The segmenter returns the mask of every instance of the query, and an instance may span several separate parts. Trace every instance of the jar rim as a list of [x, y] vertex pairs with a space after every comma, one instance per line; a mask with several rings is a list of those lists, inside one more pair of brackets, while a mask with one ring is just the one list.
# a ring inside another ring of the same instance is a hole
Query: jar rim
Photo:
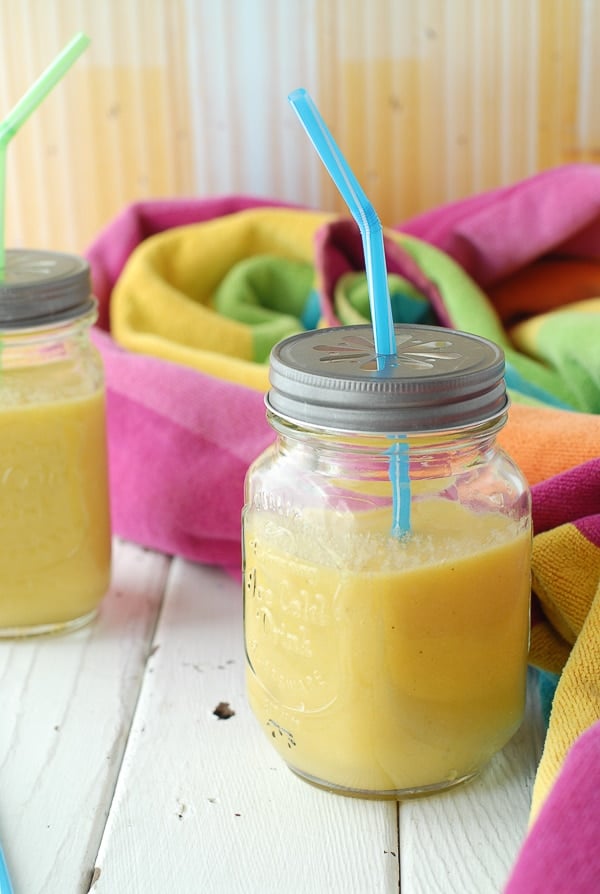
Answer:
[[295, 432], [304, 435], [308, 434], [317, 437], [330, 436], [334, 439], [346, 439], [381, 438], [390, 441], [396, 439], [406, 442], [422, 438], [430, 443], [431, 439], [459, 437], [463, 438], [483, 436], [488, 437], [496, 436], [506, 423], [511, 399], [507, 397], [506, 405], [494, 415], [475, 422], [444, 427], [398, 431], [399, 430], [362, 430], [336, 428], [329, 425], [317, 425], [298, 421], [273, 410], [266, 394], [264, 401], [267, 413], [267, 418], [277, 431], [281, 425], [281, 432], [289, 435]]

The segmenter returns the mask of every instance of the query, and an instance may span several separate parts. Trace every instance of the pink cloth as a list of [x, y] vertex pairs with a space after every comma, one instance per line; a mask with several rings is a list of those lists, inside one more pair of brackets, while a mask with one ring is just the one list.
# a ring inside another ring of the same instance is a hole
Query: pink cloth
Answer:
[[508, 187], [504, 187], [433, 209], [402, 223], [396, 229], [431, 243], [455, 259], [481, 287], [490, 286], [552, 251], [562, 256], [581, 259], [600, 258], [600, 166], [575, 164], [547, 170]]
[[115, 533], [138, 543], [196, 561], [224, 566], [231, 574], [240, 574], [241, 512], [244, 480], [248, 465], [274, 437], [266, 421], [262, 394], [165, 361], [121, 350], [108, 335], [97, 329], [92, 336], [103, 357], [106, 376], [112, 526]]
[[523, 846], [503, 894], [597, 894], [600, 887], [600, 720], [577, 740], [567, 756], [565, 764]]

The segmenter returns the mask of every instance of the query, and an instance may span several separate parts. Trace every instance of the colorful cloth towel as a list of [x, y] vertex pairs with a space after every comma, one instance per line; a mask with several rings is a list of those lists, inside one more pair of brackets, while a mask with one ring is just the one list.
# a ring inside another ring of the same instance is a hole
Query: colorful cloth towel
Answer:
[[534, 786], [530, 829], [505, 890], [505, 894], [596, 894], [600, 877], [600, 847], [597, 833], [600, 820], [600, 686], [600, 459], [596, 459], [534, 486], [533, 493], [534, 542], [532, 564], [533, 603], [530, 663], [560, 675], [552, 703], [548, 731]]
[[[110, 338], [98, 339], [107, 370], [113, 522], [115, 532], [150, 547], [238, 570], [240, 565], [240, 513], [243, 500], [243, 472], [269, 440], [262, 401], [248, 391], [263, 393], [267, 383], [267, 365], [253, 359], [253, 323], [224, 319], [215, 305], [232, 285], [237, 290], [242, 283], [247, 291], [258, 264], [280, 265], [279, 276], [286, 277], [285, 264], [301, 265], [300, 299], [310, 284], [306, 269], [314, 240], [316, 277], [325, 297], [336, 270], [352, 274], [361, 261], [356, 229], [320, 213], [260, 205], [252, 209], [252, 199], [230, 200], [199, 202], [132, 206], [99, 236], [89, 253], [101, 310], [100, 323], [107, 327], [111, 316], [116, 322], [113, 334], [125, 350], [118, 351]], [[518, 461], [532, 484], [595, 456], [600, 438], [600, 417], [513, 404], [501, 442]], [[391, 274], [413, 300], [418, 296], [438, 319], [447, 317], [444, 300], [456, 303], [464, 291], [474, 288], [463, 272], [450, 262], [451, 280], [441, 291], [394, 239], [389, 239]], [[195, 461], [175, 462], [169, 457], [186, 455], [174, 430], [182, 437], [187, 431], [191, 450], [197, 436]], [[201, 439], [207, 418], [228, 419], [223, 431]], [[332, 322], [332, 308], [326, 298], [308, 322], [312, 326], [321, 313], [324, 322]], [[239, 462], [228, 476], [220, 453], [234, 450]], [[227, 346], [223, 331], [232, 327], [239, 346]], [[216, 501], [223, 524], [219, 529], [210, 522]], [[190, 475], [196, 476], [195, 505], [191, 502]], [[294, 316], [284, 309], [285, 325], [295, 328]], [[144, 424], [125, 408], [135, 403], [137, 417], [148, 414]], [[197, 223], [174, 226], [179, 214]], [[353, 243], [352, 263], [348, 263], [346, 238]], [[291, 257], [285, 253], [287, 243], [295, 246]], [[431, 248], [431, 258], [437, 261], [441, 253]], [[249, 300], [237, 302], [243, 309], [250, 307]], [[190, 421], [190, 406], [198, 415]], [[159, 406], [156, 396], [165, 393]]]
[[[547, 392], [537, 396], [550, 403], [552, 397], [568, 407], [588, 413], [600, 413], [600, 354], [595, 336], [599, 324], [600, 272], [600, 166], [568, 165], [540, 173], [521, 182], [433, 210], [403, 223], [401, 231], [426, 240], [454, 259], [485, 292], [506, 330], [500, 340], [509, 361], [508, 382], [512, 363], [521, 377]], [[471, 312], [464, 305], [451, 310], [452, 324], [462, 329]], [[479, 334], [497, 337], [488, 320], [478, 320]], [[562, 312], [557, 316], [548, 313], [558, 307]], [[525, 319], [532, 322], [511, 328]]]
[[[536, 316], [507, 331], [493, 303], [473, 281], [445, 255], [426, 244], [388, 231], [386, 256], [392, 269], [403, 268], [410, 278], [408, 255], [431, 280], [427, 289], [421, 287], [423, 296], [428, 297], [439, 324], [472, 332], [490, 339], [501, 345], [506, 355], [507, 366], [506, 377], [509, 388], [517, 399], [592, 413], [600, 412], [600, 355], [594, 335], [600, 322], [600, 299], [591, 299], [554, 312]], [[341, 219], [322, 231], [320, 251], [324, 257], [334, 252], [335, 264], [330, 268], [324, 259], [324, 296], [328, 306], [327, 320], [332, 324], [342, 321], [349, 291], [344, 284], [353, 281], [348, 277], [363, 266], [361, 238], [353, 222]]]
[[533, 518], [535, 535], [532, 562], [532, 585], [533, 595], [530, 660], [532, 664], [561, 676], [553, 702], [543, 756], [537, 774], [532, 807], [532, 819], [536, 816], [561, 767], [567, 752], [578, 736], [600, 718], [600, 529], [600, 459], [596, 459], [539, 484], [533, 488]]

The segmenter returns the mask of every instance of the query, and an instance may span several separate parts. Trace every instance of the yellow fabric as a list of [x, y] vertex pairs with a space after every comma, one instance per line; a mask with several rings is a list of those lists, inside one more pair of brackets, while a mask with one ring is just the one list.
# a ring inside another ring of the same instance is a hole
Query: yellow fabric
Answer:
[[532, 799], [531, 822], [535, 819], [560, 770], [568, 750], [578, 737], [600, 717], [600, 680], [597, 675], [600, 664], [600, 549], [591, 542], [572, 524], [566, 524], [535, 536], [532, 561], [532, 588], [543, 609], [545, 619], [533, 626], [529, 659], [534, 665], [561, 675], [554, 698], [545, 746], [536, 776]]
[[253, 255], [266, 254], [312, 263], [314, 258], [313, 238], [318, 228], [334, 217], [330, 214], [274, 208], [263, 208], [250, 210], [200, 223], [171, 229], [143, 241], [131, 255], [114, 289], [111, 300], [111, 330], [116, 341], [129, 350], [152, 355], [189, 366], [219, 378], [264, 392], [268, 386], [267, 367], [253, 361], [251, 332], [246, 325], [218, 314], [212, 304], [215, 290], [234, 264]]

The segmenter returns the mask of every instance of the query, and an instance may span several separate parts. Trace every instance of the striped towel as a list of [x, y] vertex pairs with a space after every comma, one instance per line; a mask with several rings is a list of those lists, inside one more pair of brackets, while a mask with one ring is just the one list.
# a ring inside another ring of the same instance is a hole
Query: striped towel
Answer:
[[506, 888], [506, 894], [596, 894], [600, 885], [600, 842], [597, 834], [600, 823], [600, 617], [600, 460], [593, 460], [533, 487], [534, 524], [532, 633], [530, 663], [560, 676], [552, 703], [548, 731], [534, 787], [530, 829]]

